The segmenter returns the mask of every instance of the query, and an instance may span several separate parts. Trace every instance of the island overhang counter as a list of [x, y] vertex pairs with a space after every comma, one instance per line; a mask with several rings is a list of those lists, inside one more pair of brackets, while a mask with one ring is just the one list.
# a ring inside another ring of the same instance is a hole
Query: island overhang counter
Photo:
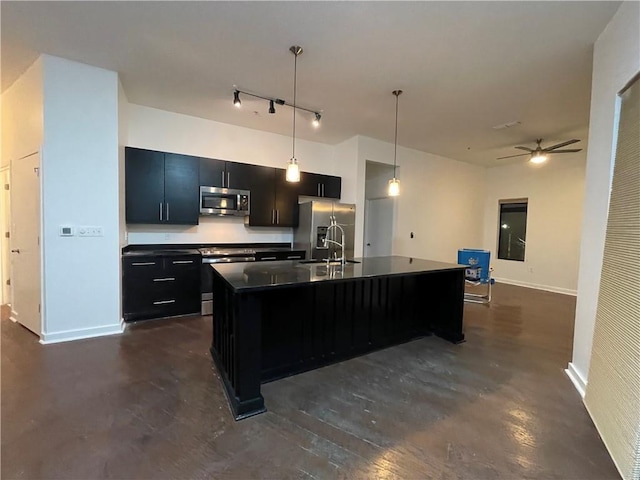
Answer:
[[463, 342], [464, 265], [446, 263], [408, 257], [392, 256], [354, 259], [359, 263], [336, 264], [308, 263], [293, 260], [258, 263], [213, 264], [213, 335], [211, 354], [222, 379], [232, 412], [237, 420], [266, 411], [260, 388], [260, 384], [425, 336], [434, 334], [454, 343]]

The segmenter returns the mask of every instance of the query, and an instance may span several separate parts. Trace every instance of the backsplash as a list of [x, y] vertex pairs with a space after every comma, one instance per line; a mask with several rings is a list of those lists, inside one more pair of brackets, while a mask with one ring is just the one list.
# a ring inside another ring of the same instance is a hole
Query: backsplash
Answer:
[[138, 244], [217, 243], [292, 243], [293, 229], [286, 228], [245, 227], [243, 218], [218, 217], [200, 217], [200, 224], [192, 226], [172, 225], [127, 225], [127, 245]]

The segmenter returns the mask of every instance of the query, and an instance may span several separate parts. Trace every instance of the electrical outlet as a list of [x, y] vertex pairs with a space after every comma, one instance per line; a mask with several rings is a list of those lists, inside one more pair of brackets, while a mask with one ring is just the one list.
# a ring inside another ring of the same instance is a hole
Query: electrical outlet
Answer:
[[103, 226], [77, 226], [77, 232], [78, 236], [83, 237], [99, 237], [103, 236]]
[[532, 274], [533, 274], [534, 270], [535, 269], [531, 266], [529, 266], [528, 269], [529, 273]]

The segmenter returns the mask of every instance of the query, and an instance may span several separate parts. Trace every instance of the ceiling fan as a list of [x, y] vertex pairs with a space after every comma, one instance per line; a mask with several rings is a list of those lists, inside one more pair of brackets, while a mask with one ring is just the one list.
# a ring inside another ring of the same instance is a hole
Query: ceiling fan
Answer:
[[542, 139], [536, 139], [537, 147], [533, 149], [523, 146], [515, 146], [516, 149], [524, 150], [528, 153], [515, 155], [499, 157], [496, 159], [504, 159], [517, 157], [521, 156], [530, 155], [530, 161], [533, 163], [542, 163], [547, 160], [547, 155], [561, 153], [573, 153], [581, 151], [583, 149], [566, 149], [558, 150], [559, 148], [579, 142], [579, 139], [572, 139], [549, 147], [543, 148], [541, 146]]

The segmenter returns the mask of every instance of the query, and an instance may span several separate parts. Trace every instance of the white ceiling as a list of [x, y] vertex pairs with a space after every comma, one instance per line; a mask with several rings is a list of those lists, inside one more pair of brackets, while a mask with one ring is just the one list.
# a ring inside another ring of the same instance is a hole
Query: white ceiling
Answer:
[[[301, 45], [305, 50], [298, 60], [298, 105], [323, 111], [322, 127], [316, 130], [310, 126], [310, 115], [303, 114], [296, 133], [300, 138], [334, 144], [358, 134], [393, 142], [395, 106], [394, 88], [405, 90], [399, 101], [399, 145], [483, 165], [505, 164], [494, 157], [519, 153], [511, 147], [518, 144], [532, 145], [535, 138], [544, 137], [543, 146], [577, 136], [585, 144], [588, 125], [593, 43], [619, 6], [617, 2], [147, 2], [1, 2], [2, 88], [3, 92], [42, 52], [118, 71], [129, 102], [286, 135], [291, 135], [291, 108], [278, 106], [276, 115], [267, 114], [268, 102], [243, 99], [243, 109], [232, 107], [233, 87], [292, 101], [294, 56], [288, 50], [291, 45]], [[522, 125], [498, 131], [491, 127], [517, 119]]]

